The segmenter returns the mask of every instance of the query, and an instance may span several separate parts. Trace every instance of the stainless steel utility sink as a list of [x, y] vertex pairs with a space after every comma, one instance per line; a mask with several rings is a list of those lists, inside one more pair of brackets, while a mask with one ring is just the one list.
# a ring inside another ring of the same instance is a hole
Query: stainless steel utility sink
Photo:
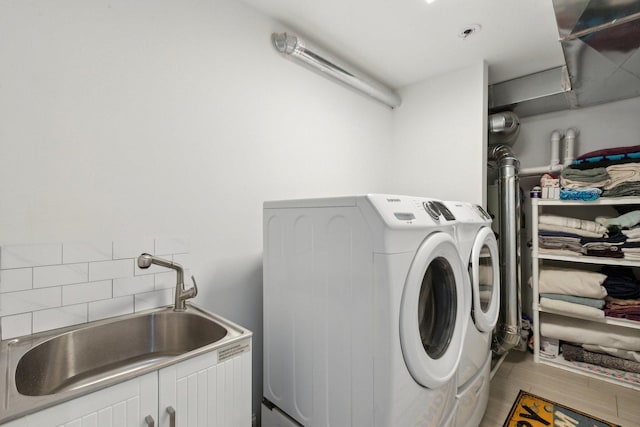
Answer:
[[250, 336], [251, 332], [214, 314], [188, 303], [186, 311], [173, 311], [171, 307], [144, 312], [2, 342], [0, 349], [0, 403], [0, 423], [52, 405], [143, 374], [200, 354], [218, 349]]
[[132, 318], [75, 330], [63, 334], [37, 345], [22, 356], [16, 368], [15, 380], [18, 393], [29, 396], [37, 396], [54, 394], [63, 391], [85, 387], [98, 381], [107, 374], [112, 375], [117, 373], [132, 372], [163, 359], [174, 357], [216, 342], [225, 337], [228, 330], [216, 322], [191, 312], [161, 311]]

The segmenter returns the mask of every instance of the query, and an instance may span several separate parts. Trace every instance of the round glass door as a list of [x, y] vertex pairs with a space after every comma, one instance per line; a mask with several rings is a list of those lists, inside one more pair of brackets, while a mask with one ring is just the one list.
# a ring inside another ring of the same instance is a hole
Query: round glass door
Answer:
[[456, 246], [451, 236], [445, 233], [434, 233], [425, 240], [417, 251], [407, 276], [402, 297], [400, 317], [400, 336], [402, 351], [406, 365], [414, 380], [425, 387], [436, 388], [443, 385], [453, 377], [460, 361], [462, 341], [467, 325], [468, 314], [464, 316], [464, 298], [471, 298], [464, 291], [469, 288], [464, 285], [464, 269]]
[[500, 280], [498, 250], [496, 239], [491, 229], [487, 227], [481, 229], [477, 236], [472, 250], [471, 259], [471, 273], [473, 300], [473, 318], [478, 329], [483, 332], [491, 331], [494, 328], [498, 318], [500, 301]]
[[431, 262], [424, 276], [420, 290], [418, 305], [418, 319], [420, 335], [423, 347], [429, 357], [436, 359], [441, 358], [449, 346], [455, 328], [457, 297], [456, 283], [452, 267], [445, 258], [439, 257]]

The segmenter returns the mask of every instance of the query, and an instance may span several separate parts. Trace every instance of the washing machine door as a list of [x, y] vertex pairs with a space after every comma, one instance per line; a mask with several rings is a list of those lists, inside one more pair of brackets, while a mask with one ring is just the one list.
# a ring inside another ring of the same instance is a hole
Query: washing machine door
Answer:
[[470, 273], [472, 284], [473, 312], [473, 316], [476, 327], [482, 332], [488, 332], [494, 329], [498, 319], [500, 302], [500, 282], [499, 259], [497, 242], [494, 234], [491, 228], [485, 226], [477, 234], [472, 250], [470, 262]]
[[462, 342], [466, 330], [469, 314], [464, 312], [464, 276], [465, 272], [455, 243], [451, 236], [443, 232], [437, 232], [427, 237], [418, 249], [407, 276], [402, 296], [400, 316], [400, 337], [403, 356], [407, 367], [415, 381], [425, 387], [436, 388], [445, 384], [453, 377], [460, 361]]

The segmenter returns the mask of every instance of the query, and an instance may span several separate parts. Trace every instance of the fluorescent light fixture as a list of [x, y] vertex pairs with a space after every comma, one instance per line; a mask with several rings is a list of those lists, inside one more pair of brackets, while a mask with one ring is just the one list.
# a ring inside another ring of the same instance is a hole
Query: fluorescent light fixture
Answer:
[[387, 87], [345, 64], [341, 64], [340, 61], [334, 58], [319, 48], [310, 45], [298, 37], [284, 33], [272, 33], [272, 40], [274, 47], [281, 53], [290, 58], [295, 60], [311, 69], [360, 91], [392, 108], [395, 108], [401, 105], [401, 97]]

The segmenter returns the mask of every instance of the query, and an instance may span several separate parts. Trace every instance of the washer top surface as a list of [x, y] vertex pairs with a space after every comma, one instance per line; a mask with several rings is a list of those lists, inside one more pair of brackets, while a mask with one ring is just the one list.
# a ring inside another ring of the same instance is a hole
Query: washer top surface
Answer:
[[289, 208], [307, 208], [354, 207], [368, 205], [374, 209], [387, 227], [392, 228], [418, 228], [452, 224], [456, 220], [455, 216], [441, 200], [424, 197], [382, 194], [365, 194], [320, 198], [296, 199], [288, 200], [268, 201], [264, 203], [264, 209]]

